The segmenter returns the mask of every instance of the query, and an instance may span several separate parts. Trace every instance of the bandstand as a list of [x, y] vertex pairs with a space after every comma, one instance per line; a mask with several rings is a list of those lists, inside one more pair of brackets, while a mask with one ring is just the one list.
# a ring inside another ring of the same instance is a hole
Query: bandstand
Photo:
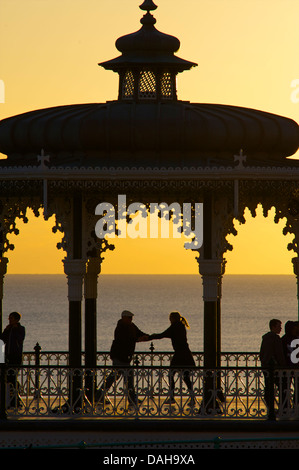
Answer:
[[[291, 119], [258, 110], [234, 106], [179, 101], [175, 84], [177, 75], [198, 65], [175, 55], [181, 45], [177, 38], [158, 31], [155, 26], [156, 21], [151, 12], [158, 7], [150, 0], [145, 0], [140, 7], [144, 12], [139, 31], [116, 39], [116, 47], [121, 55], [98, 65], [119, 75], [118, 98], [114, 101], [63, 106], [37, 110], [5, 119], [0, 122], [0, 151], [8, 157], [0, 165], [1, 275], [1, 296], [11, 247], [7, 239], [8, 235], [16, 230], [16, 218], [26, 218], [26, 209], [31, 208], [36, 214], [43, 208], [45, 219], [54, 215], [56, 222], [53, 231], [62, 231], [62, 240], [58, 247], [65, 251], [64, 268], [68, 283], [69, 319], [69, 366], [75, 368], [97, 366], [96, 327], [97, 283], [105, 250], [114, 249], [108, 240], [97, 238], [95, 229], [98, 218], [96, 208], [99, 203], [106, 202], [117, 208], [119, 195], [126, 195], [127, 203], [141, 202], [146, 206], [152, 201], [171, 203], [203, 203], [203, 244], [194, 250], [194, 260], [202, 277], [204, 310], [204, 367], [210, 369], [220, 367], [221, 341], [221, 285], [225, 270], [225, 253], [233, 248], [226, 240], [228, 234], [237, 235], [234, 225], [234, 219], [245, 222], [243, 215], [247, 207], [254, 214], [258, 205], [262, 205], [265, 216], [273, 206], [276, 210], [276, 221], [286, 219], [285, 233], [294, 233], [294, 240], [287, 248], [294, 251], [294, 274], [299, 277], [299, 162], [288, 158], [299, 149], [299, 125]], [[85, 322], [85, 361], [82, 365], [82, 341], [81, 320], [84, 312]]]

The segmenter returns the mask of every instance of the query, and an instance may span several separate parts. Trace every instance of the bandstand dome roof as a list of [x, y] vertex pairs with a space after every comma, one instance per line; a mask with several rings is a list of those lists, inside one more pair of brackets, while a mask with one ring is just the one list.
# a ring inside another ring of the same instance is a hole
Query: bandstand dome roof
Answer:
[[120, 74], [119, 100], [102, 103], [76, 104], [37, 110], [8, 118], [0, 121], [0, 151], [8, 156], [8, 160], [2, 161], [2, 165], [27, 165], [37, 164], [36, 157], [43, 148], [50, 156], [50, 165], [99, 166], [116, 165], [163, 166], [198, 165], [214, 163], [231, 165], [235, 154], [242, 148], [246, 153], [247, 162], [285, 162], [286, 157], [293, 155], [299, 147], [299, 125], [291, 119], [254, 109], [209, 103], [193, 103], [177, 100], [175, 85], [176, 75], [197, 65], [174, 55], [181, 45], [177, 38], [159, 32], [154, 26], [156, 21], [149, 12], [157, 7], [151, 0], [145, 0], [140, 8], [146, 12], [141, 21], [142, 27], [138, 32], [117, 39], [116, 46], [122, 55], [99, 65]]
[[201, 162], [214, 157], [231, 164], [234, 152], [238, 152], [240, 148], [245, 149], [247, 157], [256, 160], [279, 160], [292, 154], [298, 149], [299, 135], [299, 127], [294, 121], [275, 115], [254, 110], [215, 104], [193, 104], [181, 102], [154, 104], [156, 103], [125, 103], [118, 101], [102, 104], [81, 104], [43, 109], [23, 114], [3, 120], [0, 125], [0, 149], [12, 161], [22, 159], [23, 165], [27, 159], [29, 163], [36, 162], [36, 156], [42, 148], [53, 155], [52, 163], [57, 159], [57, 164], [70, 163], [70, 158], [74, 158], [74, 164], [100, 164], [114, 163], [128, 165], [128, 159], [134, 163], [173, 164]]

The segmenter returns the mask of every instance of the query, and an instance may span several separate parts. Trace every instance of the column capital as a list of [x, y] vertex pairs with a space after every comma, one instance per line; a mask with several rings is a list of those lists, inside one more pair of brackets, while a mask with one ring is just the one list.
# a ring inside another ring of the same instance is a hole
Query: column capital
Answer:
[[292, 259], [293, 267], [293, 271], [296, 276], [297, 280], [297, 298], [299, 301], [299, 257], [295, 257], [293, 258]]
[[297, 277], [299, 274], [299, 257], [294, 257], [293, 259], [292, 257], [293, 269], [294, 273]]
[[89, 274], [94, 274], [98, 275], [101, 271], [101, 260], [98, 256], [98, 258], [94, 257], [96, 258], [89, 258], [86, 267], [86, 273]]
[[0, 299], [3, 299], [3, 293], [4, 277], [7, 272], [7, 265], [9, 261], [8, 258], [4, 257], [0, 257]]
[[90, 298], [95, 299], [97, 298], [97, 285], [98, 275], [100, 274], [101, 270], [101, 262], [100, 258], [90, 258], [88, 261], [86, 268], [85, 279], [84, 288], [85, 286], [85, 297], [86, 299]]
[[64, 271], [67, 276], [68, 282], [68, 297], [69, 301], [82, 301], [82, 294], [83, 280], [86, 270], [86, 260], [78, 259], [70, 259], [66, 258], [63, 260], [64, 266]]
[[201, 275], [219, 276], [223, 276], [225, 272], [225, 269], [226, 261], [224, 258], [218, 259], [198, 259], [199, 271]]
[[64, 271], [66, 275], [83, 275], [86, 271], [86, 260], [80, 259], [74, 259], [64, 258], [63, 261], [64, 267]]
[[4, 276], [7, 272], [7, 265], [9, 261], [10, 260], [6, 257], [0, 257], [0, 275]]
[[222, 276], [224, 275], [225, 269], [226, 259], [199, 259], [198, 262], [199, 267], [199, 271], [202, 276], [203, 286], [203, 300], [207, 302], [211, 301], [214, 302], [221, 298], [222, 292], [221, 293]]

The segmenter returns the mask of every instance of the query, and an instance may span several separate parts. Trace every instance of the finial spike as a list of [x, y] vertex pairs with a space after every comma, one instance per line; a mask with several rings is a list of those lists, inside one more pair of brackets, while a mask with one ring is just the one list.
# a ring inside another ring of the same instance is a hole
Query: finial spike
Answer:
[[139, 7], [139, 8], [148, 12], [151, 11], [155, 10], [157, 7], [152, 0], [144, 0], [144, 1]]

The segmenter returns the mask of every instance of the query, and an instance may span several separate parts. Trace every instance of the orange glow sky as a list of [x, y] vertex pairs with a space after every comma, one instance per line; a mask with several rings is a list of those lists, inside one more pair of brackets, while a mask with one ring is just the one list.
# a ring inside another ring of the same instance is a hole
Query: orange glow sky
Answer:
[[[299, 78], [299, 0], [174, 0], [157, 0], [158, 9], [154, 12], [159, 30], [177, 36], [182, 44], [177, 56], [198, 63], [198, 67], [178, 76], [177, 86], [179, 99], [191, 101], [229, 104], [259, 109], [299, 120], [299, 102], [291, 99], [293, 81]], [[114, 42], [119, 36], [136, 31], [141, 26], [139, 22], [143, 12], [138, 8], [142, 0], [1, 0], [0, 7], [0, 78], [5, 84], [5, 102], [0, 104], [0, 118], [51, 106], [112, 100], [117, 98], [118, 76], [99, 67], [98, 63], [119, 55]], [[282, 235], [283, 222], [275, 226], [273, 220], [274, 210], [266, 220], [260, 213], [254, 220], [246, 213], [247, 225], [237, 227], [239, 235], [228, 239], [234, 246], [234, 250], [226, 255], [228, 274], [292, 274], [291, 260], [293, 253], [288, 252], [286, 247], [291, 238]], [[107, 254], [102, 273], [155, 273], [194, 274], [198, 272], [194, 254], [184, 251], [182, 240], [118, 240], [115, 251]], [[16, 248], [9, 255], [8, 273], [62, 273], [61, 259], [66, 255], [55, 247], [60, 237], [50, 232], [55, 221], [31, 216], [28, 225], [19, 224], [20, 235], [10, 237]]]

